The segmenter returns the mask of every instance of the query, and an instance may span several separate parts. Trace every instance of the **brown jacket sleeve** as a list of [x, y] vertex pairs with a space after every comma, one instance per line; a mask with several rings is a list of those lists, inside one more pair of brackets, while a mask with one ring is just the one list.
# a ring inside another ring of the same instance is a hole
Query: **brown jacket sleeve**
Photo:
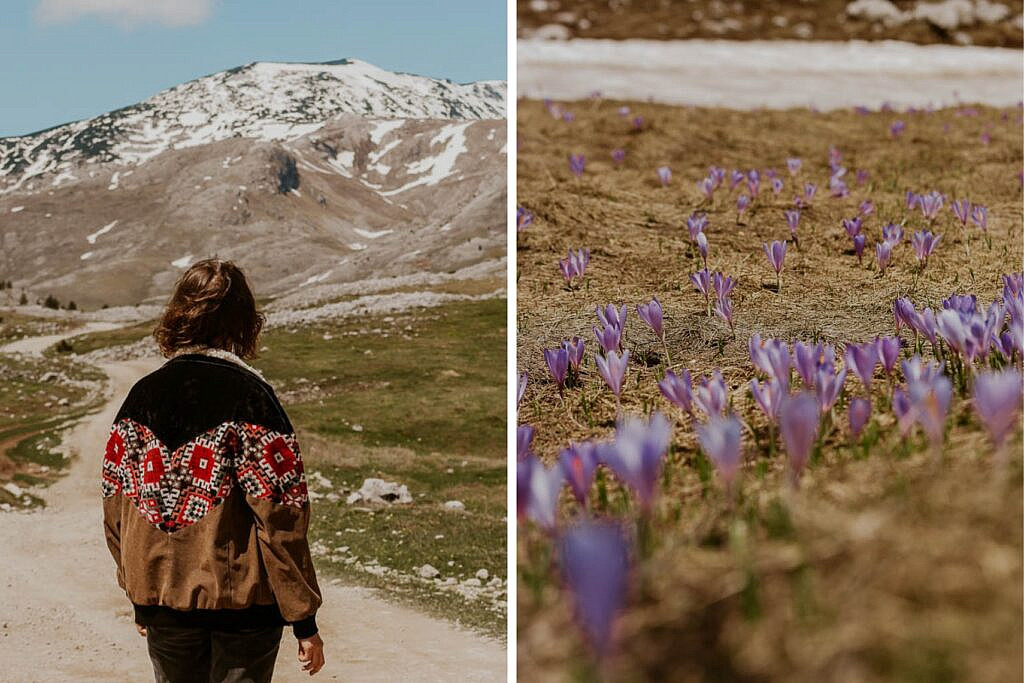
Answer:
[[245, 456], [250, 463], [259, 462], [264, 476], [257, 481], [254, 477], [242, 476], [239, 480], [245, 490], [247, 502], [255, 517], [261, 554], [276, 601], [285, 619], [293, 624], [296, 638], [309, 637], [316, 632], [315, 614], [322, 601], [307, 538], [310, 516], [310, 507], [299, 446], [293, 434], [268, 433], [253, 425], [243, 434]]
[[121, 494], [103, 498], [103, 514], [104, 532], [107, 546], [116, 564], [118, 585], [125, 590], [125, 584], [123, 575], [121, 551]]

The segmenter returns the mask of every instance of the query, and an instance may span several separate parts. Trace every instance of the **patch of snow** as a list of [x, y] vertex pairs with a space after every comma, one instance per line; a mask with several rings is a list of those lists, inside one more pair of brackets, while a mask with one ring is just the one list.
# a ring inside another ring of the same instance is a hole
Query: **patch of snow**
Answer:
[[394, 229], [389, 229], [377, 231], [372, 231], [359, 228], [354, 228], [353, 231], [360, 236], [371, 240], [378, 239], [387, 235], [394, 233]]
[[116, 190], [119, 186], [119, 182], [120, 172], [114, 172], [111, 178], [110, 183], [107, 190]]
[[88, 260], [92, 256], [94, 252], [93, 251], [89, 251], [84, 253], [80, 255], [80, 260]]
[[316, 283], [321, 282], [325, 280], [331, 275], [332, 271], [329, 270], [325, 272], [318, 275], [311, 276], [304, 281], [300, 286], [305, 286]]
[[118, 220], [115, 220], [101, 228], [97, 231], [87, 236], [86, 239], [89, 244], [95, 244], [98, 237], [102, 236], [114, 228], [118, 222]]
[[680, 41], [575, 39], [564, 43], [525, 39], [518, 42], [518, 93], [521, 97], [584, 100], [597, 86], [608, 98], [745, 109], [766, 107], [779, 109], [813, 105], [823, 110], [861, 105], [876, 107], [887, 101], [897, 107], [952, 104], [963, 101], [1010, 107], [1020, 101], [1024, 64], [1017, 49], [937, 45], [917, 45], [895, 41], [849, 42], [684, 40]]
[[193, 254], [189, 254], [182, 257], [171, 262], [171, 265], [178, 268], [187, 268], [192, 262], [193, 258]]
[[446, 124], [430, 142], [431, 148], [439, 144], [444, 144], [443, 150], [434, 156], [427, 156], [417, 161], [405, 165], [409, 174], [426, 174], [405, 185], [393, 190], [382, 192], [383, 196], [392, 196], [423, 185], [435, 185], [450, 175], [454, 170], [456, 162], [460, 154], [467, 151], [465, 132], [470, 123]]
[[399, 119], [397, 120], [387, 120], [379, 122], [369, 134], [370, 139], [373, 144], [379, 144], [388, 133], [402, 127], [406, 121]]
[[350, 243], [346, 246], [355, 251], [361, 251], [367, 249], [367, 245], [366, 244], [355, 242], [357, 243]]
[[15, 206], [10, 209], [10, 213], [18, 213], [24, 210], [25, 206]]

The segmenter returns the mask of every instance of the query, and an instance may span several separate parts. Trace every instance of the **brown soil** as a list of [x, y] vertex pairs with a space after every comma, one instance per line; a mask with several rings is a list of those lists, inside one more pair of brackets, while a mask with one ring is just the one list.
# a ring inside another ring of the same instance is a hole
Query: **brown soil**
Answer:
[[[555, 121], [538, 102], [519, 102], [518, 203], [535, 212], [534, 224], [518, 235], [518, 364], [531, 378], [518, 420], [537, 427], [536, 452], [550, 461], [568, 441], [610, 436], [616, 405], [593, 366], [595, 305], [626, 303], [630, 309], [625, 338], [633, 352], [622, 410], [636, 415], [655, 408], [678, 418], [656, 389], [664, 353], [633, 307], [657, 295], [664, 307], [672, 368], [688, 367], [698, 376], [720, 367], [730, 385], [735, 409], [754, 431], [743, 434], [747, 464], [734, 506], [698, 474], [694, 433], [686, 420], [676, 427], [666, 486], [654, 515], [656, 550], [635, 570], [629, 608], [619, 625], [619, 652], [608, 665], [611, 680], [869, 681], [910, 680], [1013, 680], [1021, 671], [1021, 441], [1016, 435], [1009, 466], [999, 473], [966, 397], [955, 396], [943, 464], [931, 461], [916, 438], [902, 445], [888, 410], [879, 410], [886, 381], [875, 380], [877, 441], [865, 459], [850, 447], [843, 414], [837, 412], [820, 456], [798, 494], [785, 494], [782, 456], [766, 456], [766, 425], [745, 387], [753, 373], [745, 346], [750, 334], [841, 343], [894, 333], [890, 304], [898, 295], [935, 307], [952, 292], [971, 292], [987, 305], [1001, 288], [999, 275], [1022, 268], [1020, 110], [941, 110], [932, 114], [772, 111], [747, 113], [618, 102], [574, 103], [575, 122]], [[565, 680], [593, 674], [570, 622], [568, 602], [554, 581], [524, 582], [519, 591], [519, 669], [522, 680]], [[926, 226], [919, 212], [906, 212], [904, 192], [938, 190], [989, 207], [990, 249], [973, 227], [969, 249], [947, 206], [932, 229], [944, 236], [924, 273], [919, 273], [908, 237]], [[710, 268], [739, 278], [734, 298], [736, 333], [707, 315], [687, 276], [701, 267], [691, 251], [684, 219], [696, 209], [709, 214]], [[731, 169], [775, 167], [787, 185], [777, 198], [763, 181], [761, 196], [737, 225], [734, 193], [720, 187], [713, 204], [702, 203], [694, 184], [712, 164]], [[791, 207], [794, 189], [784, 161], [793, 155], [804, 159], [799, 181], [818, 182], [819, 194], [799, 223], [800, 250], [789, 247], [780, 295], [760, 245], [789, 237], [782, 210]], [[575, 334], [587, 341], [582, 387], [571, 389], [562, 404], [540, 353]], [[839, 222], [868, 197], [877, 209], [865, 222], [869, 245], [861, 267]], [[871, 263], [882, 223], [906, 219], [905, 234], [884, 277]], [[520, 576], [550, 575], [539, 550], [548, 543], [530, 526], [520, 534]], [[568, 291], [557, 266], [570, 247], [593, 251], [585, 285]], [[828, 146], [842, 150], [852, 195], [842, 200], [828, 197]], [[633, 132], [615, 111], [624, 103], [647, 120], [643, 132]], [[569, 153], [586, 153], [588, 167], [581, 178], [572, 178], [566, 159]], [[675, 173], [669, 188], [660, 187], [654, 169], [665, 164]], [[891, 139], [888, 125], [899, 118], [908, 124], [901, 139]], [[616, 170], [609, 156], [612, 148], [626, 149], [626, 162]], [[871, 180], [859, 186], [853, 177], [857, 169], [869, 170]], [[847, 393], [862, 391], [858, 379], [850, 378]]]
[[[950, 32], [920, 20], [893, 27], [848, 16], [846, 12], [847, 0], [736, 2], [709, 0], [666, 2], [662, 0], [550, 0], [541, 3], [519, 0], [517, 23], [520, 37], [525, 37], [541, 26], [555, 24], [563, 25], [572, 37], [614, 39], [640, 38], [662, 40], [693, 39], [765, 40], [780, 39], [806, 39], [835, 41], [856, 40], [898, 40], [924, 44], [965, 42], [985, 46], [1022, 47], [1021, 31], [1012, 21], [1022, 12], [1021, 3], [1014, 0], [1001, 0], [1012, 9], [1008, 19], [996, 24], [977, 24]], [[917, 3], [912, 0], [895, 0], [894, 4], [902, 10], [912, 9]]]

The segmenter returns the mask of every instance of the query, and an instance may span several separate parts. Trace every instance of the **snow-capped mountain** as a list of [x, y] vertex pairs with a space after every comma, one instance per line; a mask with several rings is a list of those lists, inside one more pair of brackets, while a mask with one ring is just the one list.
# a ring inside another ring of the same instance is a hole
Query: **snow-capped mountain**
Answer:
[[506, 139], [504, 82], [464, 84], [388, 72], [356, 60], [313, 65], [256, 63], [189, 82], [133, 106], [28, 136], [0, 140], [0, 276], [37, 298], [50, 293], [85, 307], [162, 301], [181, 270], [195, 260], [214, 255], [235, 260], [248, 270], [262, 297], [373, 278], [420, 273], [485, 272], [487, 277], [498, 276], [505, 251]]
[[498, 119], [506, 115], [506, 85], [501, 80], [459, 84], [450, 81], [387, 71], [362, 61], [345, 59], [320, 64], [257, 62], [203, 77], [162, 92], [147, 100], [88, 120], [71, 123], [25, 136], [0, 138], [0, 192], [18, 189], [33, 178], [51, 174], [56, 185], [78, 179], [75, 168], [81, 164], [114, 162], [140, 164], [169, 149], [180, 149], [239, 136], [264, 141], [293, 139], [318, 130], [325, 122], [343, 113], [375, 118]]

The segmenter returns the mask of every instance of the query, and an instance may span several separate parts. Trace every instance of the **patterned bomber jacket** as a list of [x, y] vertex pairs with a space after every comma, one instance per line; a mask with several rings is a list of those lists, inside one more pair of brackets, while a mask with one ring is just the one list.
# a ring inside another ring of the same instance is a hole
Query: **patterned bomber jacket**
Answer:
[[296, 637], [307, 638], [316, 632], [315, 614], [322, 601], [306, 539], [310, 511], [300, 451], [291, 424], [268, 383], [230, 353], [207, 351], [176, 356], [134, 386], [117, 415], [107, 443], [102, 468], [105, 538], [117, 566], [117, 580], [135, 607], [137, 624], [248, 626], [291, 623]]

